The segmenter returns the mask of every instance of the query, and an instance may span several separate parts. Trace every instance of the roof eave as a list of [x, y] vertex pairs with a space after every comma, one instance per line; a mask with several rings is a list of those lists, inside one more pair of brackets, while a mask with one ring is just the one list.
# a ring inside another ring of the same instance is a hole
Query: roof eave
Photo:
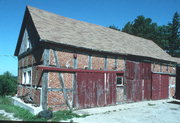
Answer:
[[117, 52], [112, 52], [101, 50], [92, 49], [88, 48], [82, 47], [71, 45], [61, 43], [57, 43], [57, 42], [45, 39], [40, 39], [41, 42], [49, 43], [61, 45], [66, 46], [72, 47], [76, 48], [83, 49], [91, 51], [99, 52], [108, 53], [115, 54], [126, 57], [126, 58], [133, 57], [138, 57], [144, 59], [144, 61], [148, 61], [148, 60], [152, 62], [155, 61], [153, 62], [160, 61], [166, 63], [173, 64], [177, 64], [177, 63], [173, 61], [160, 59], [154, 58], [143, 56], [134, 55], [130, 54], [125, 54]]

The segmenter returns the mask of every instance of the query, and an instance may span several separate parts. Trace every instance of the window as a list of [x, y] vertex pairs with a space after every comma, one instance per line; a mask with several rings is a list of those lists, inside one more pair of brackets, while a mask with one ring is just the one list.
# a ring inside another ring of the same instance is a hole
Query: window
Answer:
[[31, 44], [27, 30], [28, 29], [25, 29], [24, 36], [24, 40], [26, 41], [26, 45], [25, 50], [27, 50], [31, 49]]
[[22, 84], [31, 84], [32, 80], [32, 75], [31, 70], [28, 70], [23, 72], [22, 80]]
[[121, 76], [117, 76], [116, 81], [117, 86], [123, 86], [123, 77]]
[[26, 82], [26, 72], [23, 72], [22, 84], [25, 84]]
[[30, 42], [31, 41], [27, 40], [27, 50], [30, 49]]

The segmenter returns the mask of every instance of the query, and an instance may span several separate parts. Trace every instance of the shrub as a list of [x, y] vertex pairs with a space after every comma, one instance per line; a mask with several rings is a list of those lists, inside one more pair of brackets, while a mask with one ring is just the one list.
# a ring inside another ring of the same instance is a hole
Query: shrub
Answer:
[[0, 104], [11, 105], [12, 103], [12, 101], [10, 97], [8, 97], [2, 96], [4, 97], [0, 96]]
[[9, 72], [6, 72], [2, 75], [0, 75], [0, 95], [3, 96], [8, 95], [12, 95], [16, 93], [17, 89], [16, 82], [17, 84], [17, 78], [14, 76]]

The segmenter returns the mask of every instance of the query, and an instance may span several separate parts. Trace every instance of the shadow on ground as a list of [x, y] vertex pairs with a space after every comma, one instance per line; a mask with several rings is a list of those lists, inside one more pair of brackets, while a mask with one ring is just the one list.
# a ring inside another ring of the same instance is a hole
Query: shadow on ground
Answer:
[[171, 101], [166, 103], [176, 104], [180, 105], [180, 102], [176, 101]]

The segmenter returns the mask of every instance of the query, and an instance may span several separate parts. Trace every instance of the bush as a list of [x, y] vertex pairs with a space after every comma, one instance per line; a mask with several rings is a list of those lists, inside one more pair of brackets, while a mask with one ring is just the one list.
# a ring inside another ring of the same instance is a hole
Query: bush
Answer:
[[2, 96], [4, 97], [0, 96], [0, 104], [11, 105], [12, 103], [12, 99], [10, 97]]
[[12, 95], [16, 93], [17, 89], [16, 82], [17, 84], [17, 78], [14, 76], [9, 72], [6, 72], [2, 75], [0, 75], [0, 95], [3, 96], [8, 95]]

